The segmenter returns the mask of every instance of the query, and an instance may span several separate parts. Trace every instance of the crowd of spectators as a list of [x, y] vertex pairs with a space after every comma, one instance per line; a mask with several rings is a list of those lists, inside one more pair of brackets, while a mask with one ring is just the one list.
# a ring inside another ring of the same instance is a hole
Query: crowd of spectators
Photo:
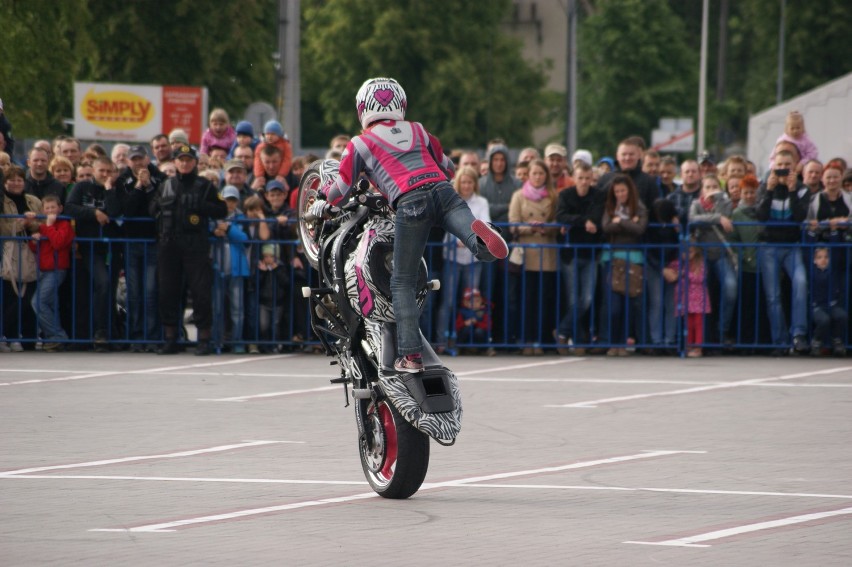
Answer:
[[[648, 148], [640, 136], [618, 142], [614, 156], [595, 159], [588, 150], [569, 151], [559, 143], [512, 153], [503, 139], [491, 140], [485, 151], [455, 150], [450, 157], [457, 167], [453, 185], [478, 218], [498, 224], [512, 243], [509, 259], [485, 268], [449, 235], [433, 233], [427, 259], [444, 284], [422, 324], [441, 353], [466, 344], [493, 356], [495, 348], [518, 349], [522, 355], [604, 353], [609, 356], [684, 352], [691, 357], [731, 350], [842, 356], [848, 339], [850, 249], [847, 228], [852, 202], [852, 174], [841, 157], [822, 163], [798, 113], [791, 113], [774, 149], [768, 173], [758, 178], [756, 165], [737, 154], [717, 163], [709, 153], [681, 161]], [[192, 156], [194, 171], [213, 186], [227, 206], [227, 215], [201, 223], [212, 244], [208, 259], [218, 275], [213, 292], [214, 344], [237, 353], [262, 353], [311, 341], [306, 310], [298, 290], [313, 278], [294, 231], [298, 179], [317, 155], [294, 155], [281, 123], [269, 120], [258, 137], [249, 121], [232, 123], [223, 109], [214, 109], [198, 150], [186, 151], [190, 138], [181, 129], [156, 136], [146, 145], [113, 144], [110, 154], [96, 142], [85, 147], [70, 136], [34, 142], [23, 168], [0, 151], [3, 214], [0, 225], [3, 248], [1, 353], [38, 347], [49, 352], [75, 348], [153, 350], [165, 339], [159, 313], [156, 208], [150, 204], [169, 178], [182, 176], [176, 156]], [[339, 158], [349, 141], [344, 134], [331, 140], [326, 158]], [[179, 302], [188, 307], [194, 297], [178, 286]], [[0, 145], [13, 141], [7, 131]]]

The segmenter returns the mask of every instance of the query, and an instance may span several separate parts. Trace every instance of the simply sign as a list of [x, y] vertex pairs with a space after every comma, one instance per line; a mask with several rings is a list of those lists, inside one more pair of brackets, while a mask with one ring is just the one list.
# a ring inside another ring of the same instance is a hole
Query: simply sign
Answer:
[[147, 142], [158, 133], [166, 133], [175, 128], [181, 128], [188, 132], [190, 143], [199, 143], [207, 122], [207, 89], [203, 87], [188, 87], [74, 82], [74, 136], [83, 140], [123, 141], [128, 142]]

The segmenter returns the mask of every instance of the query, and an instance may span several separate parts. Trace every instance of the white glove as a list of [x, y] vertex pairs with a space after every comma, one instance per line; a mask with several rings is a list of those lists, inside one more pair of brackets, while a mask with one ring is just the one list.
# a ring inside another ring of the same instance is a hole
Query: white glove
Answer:
[[311, 221], [319, 219], [324, 217], [330, 206], [326, 201], [318, 199], [311, 205], [307, 211], [304, 216], [305, 220]]

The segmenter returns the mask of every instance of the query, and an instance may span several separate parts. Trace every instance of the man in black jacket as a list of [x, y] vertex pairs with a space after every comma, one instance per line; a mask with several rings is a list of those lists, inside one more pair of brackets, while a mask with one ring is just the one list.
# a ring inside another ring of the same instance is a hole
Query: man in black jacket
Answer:
[[43, 148], [34, 148], [29, 152], [28, 166], [28, 170], [25, 181], [25, 193], [33, 195], [41, 199], [48, 194], [55, 194], [64, 204], [65, 198], [65, 193], [63, 184], [55, 179], [48, 170], [49, 155]]
[[[559, 192], [556, 215], [556, 222], [570, 226], [562, 229], [568, 246], [561, 248], [561, 268], [563, 283], [566, 290], [566, 309], [559, 323], [557, 340], [559, 344], [566, 344], [569, 337], [573, 339], [574, 344], [589, 342], [589, 324], [586, 317], [593, 301], [596, 287], [598, 251], [595, 247], [601, 243], [600, 221], [603, 203], [598, 192], [592, 185], [592, 167], [584, 162], [576, 162], [574, 169], [574, 186]], [[575, 350], [576, 355], [582, 355], [586, 352], [582, 346]], [[565, 349], [559, 348], [560, 354], [566, 354]]]
[[[78, 278], [78, 311], [78, 332], [82, 331], [84, 336], [88, 336], [88, 329], [79, 325], [86, 320], [86, 313], [81, 312], [91, 300], [91, 324], [96, 352], [108, 352], [110, 314], [115, 302], [111, 287], [111, 270], [118, 274], [114, 260], [120, 256], [120, 246], [102, 240], [119, 237], [121, 232], [113, 219], [122, 213], [114, 188], [117, 174], [114, 164], [108, 157], [98, 157], [93, 164], [94, 180], [77, 183], [69, 194], [64, 211], [76, 221], [76, 237], [81, 258], [77, 265], [76, 271], [79, 276], [88, 276], [85, 285]], [[80, 302], [81, 292], [86, 300]]]
[[[151, 164], [145, 146], [135, 145], [129, 148], [128, 157], [130, 165], [121, 171], [115, 186], [124, 219], [124, 235], [128, 240], [124, 248], [125, 268], [125, 277], [127, 288], [127, 309], [130, 340], [137, 341], [159, 340], [160, 328], [157, 306], [157, 283], [156, 268], [157, 264], [156, 227], [149, 211], [151, 202], [159, 185], [166, 180], [166, 175]], [[144, 346], [139, 342], [131, 344], [131, 352], [142, 352]]]
[[158, 349], [157, 354], [175, 354], [177, 350], [177, 327], [181, 320], [180, 305], [182, 293], [182, 282], [185, 278], [192, 296], [194, 318], [198, 333], [197, 356], [211, 353], [212, 301], [213, 271], [210, 257], [209, 228], [210, 220], [225, 218], [228, 212], [227, 205], [210, 181], [198, 175], [196, 150], [184, 143], [174, 151], [177, 175], [162, 183], [151, 202], [149, 213], [156, 219], [158, 251], [159, 313], [163, 326], [165, 343]]
[[619, 173], [626, 174], [631, 177], [638, 190], [639, 196], [648, 211], [650, 211], [653, 203], [658, 197], [663, 197], [654, 177], [643, 172], [641, 160], [643, 150], [635, 137], [629, 137], [619, 143], [616, 156], [617, 166], [615, 171], [609, 172], [600, 178], [597, 185], [599, 191], [606, 195], [613, 178]]

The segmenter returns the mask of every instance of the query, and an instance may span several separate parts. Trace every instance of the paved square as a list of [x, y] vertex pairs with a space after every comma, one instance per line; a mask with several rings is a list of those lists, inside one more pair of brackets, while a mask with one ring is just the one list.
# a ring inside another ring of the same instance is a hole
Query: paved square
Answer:
[[326, 357], [305, 355], [195, 357], [186, 355], [14, 353], [0, 355], [0, 564], [13, 565], [471, 565], [663, 565], [846, 566], [852, 564], [852, 359], [718, 357], [693, 360], [658, 358], [457, 357], [446, 360], [460, 378], [464, 405], [463, 431], [454, 447], [433, 445], [429, 473], [421, 490], [408, 501], [390, 501], [374, 496], [360, 471], [353, 408], [344, 408], [343, 389], [328, 383], [337, 370]]

